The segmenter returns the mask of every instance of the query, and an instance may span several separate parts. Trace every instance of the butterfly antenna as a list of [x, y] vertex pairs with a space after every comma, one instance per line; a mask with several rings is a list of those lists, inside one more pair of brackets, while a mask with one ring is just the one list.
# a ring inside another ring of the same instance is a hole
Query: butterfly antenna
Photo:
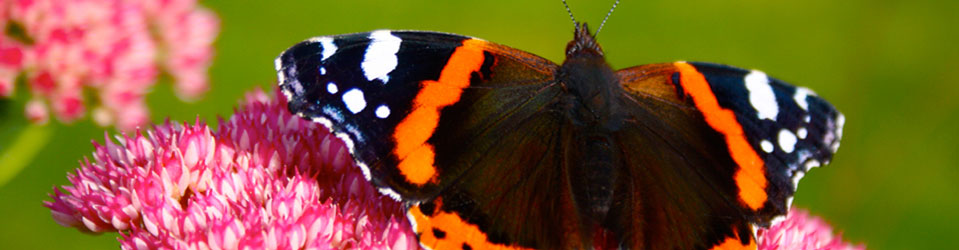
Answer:
[[[614, 10], [616, 8], [620, 1], [618, 0], [616, 0], [611, 8], [605, 17], [596, 31], [594, 35], [594, 37], [597, 36]], [[567, 5], [567, 10], [569, 10], [568, 6]], [[564, 0], [564, 4], [565, 4], [565, 0]]]
[[567, 0], [562, 0], [562, 2], [564, 5], [574, 25], [574, 26], [578, 27], [578, 24], [575, 19], [571, 10], [566, 1]]

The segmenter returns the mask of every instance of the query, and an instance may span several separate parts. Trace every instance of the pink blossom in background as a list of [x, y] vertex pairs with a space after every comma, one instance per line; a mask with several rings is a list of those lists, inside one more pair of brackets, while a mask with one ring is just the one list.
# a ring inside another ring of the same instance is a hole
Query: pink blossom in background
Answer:
[[[120, 246], [125, 249], [242, 249], [304, 249], [419, 249], [416, 237], [407, 221], [401, 204], [377, 192], [364, 178], [342, 142], [320, 125], [289, 114], [283, 95], [268, 96], [261, 91], [249, 93], [231, 118], [221, 121], [215, 130], [198, 121], [191, 124], [163, 123], [143, 132], [111, 140], [108, 135], [103, 145], [96, 143], [92, 161], [85, 159], [74, 173], [67, 176], [72, 185], [64, 186], [50, 194], [54, 201], [44, 201], [56, 222], [86, 232], [120, 232]], [[757, 233], [759, 250], [779, 249], [802, 250], [851, 250], [864, 248], [843, 243], [823, 221], [793, 208], [784, 220]]]
[[[218, 31], [218, 20], [212, 12], [198, 7], [195, 0], [0, 0], [0, 25], [5, 29], [0, 38], [0, 97], [11, 97], [17, 87], [27, 87], [32, 96], [26, 112], [31, 121], [47, 121], [35, 116], [51, 112], [61, 121], [70, 122], [84, 117], [87, 112], [92, 112], [92, 119], [102, 125], [114, 125], [123, 130], [130, 130], [148, 121], [148, 113], [143, 96], [156, 82], [161, 70], [169, 73], [173, 78], [177, 92], [184, 99], [196, 99], [208, 89], [206, 73], [213, 54], [212, 44]], [[18, 75], [24, 76], [25, 86], [17, 86], [16, 79]], [[94, 100], [89, 100], [84, 93], [93, 94]]]
[[125, 249], [187, 248], [240, 249], [301, 249], [305, 248], [408, 249], [419, 248], [416, 239], [404, 215], [401, 204], [377, 193], [354, 165], [343, 143], [320, 125], [290, 115], [283, 100], [272, 100], [260, 91], [249, 95], [230, 119], [220, 122], [216, 130], [200, 122], [180, 125], [168, 122], [134, 135], [118, 137], [115, 142], [108, 137], [103, 145], [94, 142], [93, 160], [84, 160], [77, 172], [67, 175], [72, 185], [53, 190], [52, 201], [45, 202], [57, 223], [89, 232], [120, 232], [121, 247]]
[[31, 100], [26, 103], [25, 108], [25, 114], [27, 118], [30, 122], [41, 124], [46, 123], [49, 118], [48, 111], [46, 107], [42, 101], [38, 100]]

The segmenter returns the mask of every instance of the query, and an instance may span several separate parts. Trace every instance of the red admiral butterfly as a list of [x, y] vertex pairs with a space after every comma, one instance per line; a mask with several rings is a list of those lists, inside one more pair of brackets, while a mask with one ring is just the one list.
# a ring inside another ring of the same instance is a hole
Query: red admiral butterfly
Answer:
[[327, 126], [345, 141], [364, 174], [381, 192], [408, 204], [408, 217], [423, 246], [435, 249], [558, 248], [590, 248], [597, 245], [636, 249], [755, 249], [755, 229], [786, 213], [800, 177], [811, 168], [828, 162], [838, 147], [844, 119], [835, 108], [809, 90], [768, 77], [763, 72], [707, 63], [680, 62], [643, 65], [614, 71], [605, 61], [603, 52], [585, 25], [578, 26], [561, 65], [522, 51], [475, 38], [451, 34], [417, 31], [380, 31], [313, 38], [290, 47], [275, 60], [281, 89], [287, 95], [291, 112]]

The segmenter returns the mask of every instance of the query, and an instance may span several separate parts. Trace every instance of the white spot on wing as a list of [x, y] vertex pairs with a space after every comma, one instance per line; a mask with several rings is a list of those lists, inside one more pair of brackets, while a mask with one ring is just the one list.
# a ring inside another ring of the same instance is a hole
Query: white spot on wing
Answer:
[[[350, 154], [356, 156], [354, 155], [355, 151], [355, 147], [354, 149], [355, 144], [348, 134], [344, 133], [338, 133], [335, 133], [335, 136], [343, 141], [346, 145], [349, 150]], [[365, 168], [365, 174], [369, 174], [369, 170], [363, 162], [356, 161], [357, 165], [361, 167], [361, 170]], [[365, 175], [366, 179], [370, 177]], [[359, 165], [359, 164], [363, 164], [364, 165]]]
[[286, 89], [285, 88], [281, 88], [283, 93], [287, 100], [292, 100], [293, 98], [293, 93], [292, 93]]
[[389, 188], [378, 188], [378, 191], [382, 194], [390, 197], [394, 200], [397, 201], [401, 201], [401, 196], [393, 190]]
[[808, 133], [808, 132], [804, 127], [800, 127], [797, 132], [797, 135], [799, 139], [805, 139]]
[[338, 92], [338, 88], [336, 84], [333, 82], [328, 82], [327, 87], [328, 92], [331, 94], [335, 94]]
[[795, 149], [795, 145], [797, 141], [796, 137], [793, 133], [786, 129], [781, 129], [778, 135], [778, 140], [780, 148], [786, 153], [791, 153]]
[[[778, 215], [780, 216], [775, 216], [771, 219], [770, 224], [771, 226], [780, 224], [781, 223], [786, 220], [786, 215]], [[789, 196], [791, 197], [787, 197], [787, 208], [790, 208], [792, 203], [793, 197]], [[756, 238], [755, 236], [754, 239]]]
[[815, 167], [819, 167], [821, 164], [820, 162], [814, 159], [809, 161], [804, 164], [804, 169], [805, 171], [809, 171], [810, 169]]
[[282, 67], [282, 61], [281, 57], [277, 57], [274, 61], [275, 70], [278, 71], [280, 71]]
[[840, 114], [837, 115], [836, 122], [836, 132], [837, 138], [842, 138], [843, 130], [844, 125], [846, 120], [844, 115], [840, 113]]
[[286, 80], [282, 70], [282, 61], [281, 57], [277, 57], [274, 62], [275, 69], [277, 72], [278, 84], [283, 84], [285, 81]]
[[417, 224], [414, 216], [411, 211], [407, 211], [406, 215], [408, 220], [412, 227], [411, 228], [415, 229], [417, 228]]
[[793, 185], [794, 191], [797, 190], [798, 190], [798, 185], [801, 179], [804, 177], [805, 173], [806, 172], [799, 171], [794, 173], [791, 179]]
[[340, 111], [340, 110], [329, 105], [325, 105], [322, 109], [323, 114], [325, 115], [337, 123], [341, 123], [345, 120], [344, 117]]
[[372, 31], [369, 37], [371, 41], [367, 49], [361, 66], [368, 81], [372, 81], [379, 78], [385, 85], [389, 79], [388, 74], [393, 71], [398, 64], [398, 60], [396, 56], [402, 41], [399, 37], [392, 35], [390, 31], [386, 30]]
[[325, 67], [321, 66], [319, 68], [319, 73], [320, 75], [324, 75], [326, 74], [326, 70]]
[[309, 39], [313, 42], [317, 42], [321, 44], [322, 50], [322, 60], [326, 60], [336, 52], [338, 48], [334, 43], [334, 39], [331, 37], [316, 37], [318, 38]]
[[[313, 122], [321, 124], [323, 126], [332, 132], [333, 131], [332, 122], [328, 119], [321, 117], [316, 117], [312, 119]], [[301, 113], [297, 113], [297, 115], [301, 117], [305, 117], [305, 114]]]
[[367, 165], [361, 162], [357, 162], [356, 165], [360, 168], [363, 175], [366, 180], [369, 181], [371, 180], [371, 173]]
[[749, 99], [751, 104], [756, 111], [759, 119], [767, 119], [775, 121], [778, 114], [778, 106], [775, 95], [772, 88], [769, 84], [769, 80], [766, 74], [760, 71], [754, 70], [744, 77], [745, 85], [749, 93]]
[[809, 95], [816, 95], [810, 89], [803, 87], [797, 87], [794, 94], [793, 98], [797, 105], [804, 110], [808, 110], [808, 104], [807, 100], [806, 100]]
[[375, 113], [375, 115], [379, 118], [383, 119], [387, 118], [390, 114], [390, 110], [388, 106], [384, 104], [381, 105], [376, 108]]
[[343, 94], [342, 99], [348, 110], [355, 114], [361, 112], [366, 106], [366, 101], [363, 92], [356, 88], [354, 88], [347, 91]]
[[767, 152], [768, 153], [772, 153], [774, 149], [774, 146], [770, 141], [766, 140], [762, 140], [760, 144], [763, 151]]

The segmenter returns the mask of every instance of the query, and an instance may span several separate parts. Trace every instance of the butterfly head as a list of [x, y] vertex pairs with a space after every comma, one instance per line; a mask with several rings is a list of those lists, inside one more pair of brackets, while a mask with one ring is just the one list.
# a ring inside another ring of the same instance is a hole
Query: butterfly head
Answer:
[[568, 109], [569, 118], [573, 123], [594, 128], [605, 131], [616, 131], [622, 123], [624, 116], [615, 102], [619, 87], [613, 70], [605, 60], [602, 49], [588, 29], [587, 25], [583, 23], [577, 25], [573, 40], [568, 43], [566, 51], [566, 58], [560, 68], [557, 77], [571, 96], [570, 102], [565, 105]]
[[575, 32], [574, 33], [574, 39], [567, 44], [566, 53], [567, 58], [575, 56], [596, 56], [601, 57], [604, 55], [600, 46], [596, 41], [594, 36], [590, 33], [586, 23], [577, 23]]

